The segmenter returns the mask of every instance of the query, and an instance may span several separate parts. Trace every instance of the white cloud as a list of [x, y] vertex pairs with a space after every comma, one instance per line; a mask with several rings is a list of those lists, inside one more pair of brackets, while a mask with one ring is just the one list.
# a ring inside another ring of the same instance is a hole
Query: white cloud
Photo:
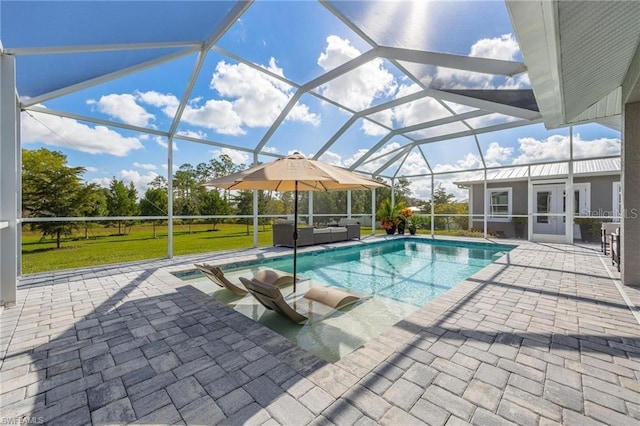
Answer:
[[144, 194], [148, 188], [148, 184], [154, 180], [158, 175], [156, 172], [151, 171], [144, 175], [141, 175], [138, 171], [132, 170], [122, 170], [118, 173], [118, 177], [126, 184], [133, 183], [137, 190], [138, 194], [138, 198], [144, 197]]
[[180, 135], [198, 139], [206, 139], [207, 137], [207, 133], [203, 131], [193, 131], [190, 130], [186, 131], [178, 131], [176, 135]]
[[248, 153], [247, 152], [235, 150], [227, 148], [223, 148], [219, 150], [210, 151], [216, 157], [225, 154], [229, 156], [235, 165], [247, 165], [252, 164]]
[[[266, 127], [272, 124], [288, 102], [293, 93], [293, 88], [280, 81], [272, 78], [244, 64], [231, 64], [221, 61], [217, 65], [211, 81], [210, 87], [218, 92], [221, 96], [232, 99], [230, 103], [231, 109], [240, 119], [240, 123], [249, 127]], [[287, 117], [287, 120], [291, 120], [309, 123], [315, 126], [319, 124], [320, 116], [310, 113], [306, 105], [298, 103]], [[283, 76], [282, 70], [276, 66], [275, 60], [271, 57], [270, 64], [266, 69]]]
[[101, 187], [107, 188], [110, 186], [111, 178], [106, 177], [102, 177], [100, 178], [94, 178], [89, 180], [88, 183], [91, 184], [95, 184]]
[[[535, 162], [566, 160], [569, 158], [569, 135], [553, 135], [543, 140], [538, 140], [532, 137], [522, 138], [518, 139], [520, 155], [513, 162], [513, 164], [523, 164]], [[616, 139], [602, 138], [589, 141], [581, 139], [579, 135], [575, 135], [573, 141], [573, 150], [574, 158], [581, 158], [601, 156], [616, 155], [620, 154], [620, 140]]]
[[484, 159], [488, 166], [493, 166], [502, 164], [510, 160], [514, 150], [514, 148], [510, 147], [502, 147], [498, 142], [492, 142], [487, 149], [484, 155]]
[[[185, 107], [182, 118], [185, 123], [214, 130], [218, 133], [237, 136], [246, 134], [246, 127], [268, 127], [273, 123], [288, 102], [294, 90], [286, 84], [244, 64], [230, 64], [220, 60], [212, 76], [210, 87], [225, 99], [210, 99], [206, 100], [201, 97], [193, 98]], [[161, 109], [169, 117], [174, 117], [180, 102], [174, 95], [151, 92], [136, 93], [136, 98], [143, 102]], [[320, 115], [310, 112], [308, 105], [296, 103], [285, 119], [309, 124], [316, 126], [320, 124]], [[284, 75], [282, 69], [278, 68], [274, 58], [270, 58], [269, 65], [264, 68], [278, 75]], [[207, 133], [201, 132], [184, 132], [199, 138]]]
[[400, 105], [394, 108], [393, 109], [394, 118], [400, 127], [404, 127], [435, 120], [439, 118], [452, 116], [436, 99], [429, 97], [408, 103]]
[[[397, 142], [392, 141], [373, 154], [369, 159], [376, 158], [375, 160], [361, 165], [359, 169], [364, 171], [373, 172], [384, 166], [395, 154], [399, 150], [404, 146]], [[357, 152], [351, 158], [344, 161], [344, 162], [347, 167], [349, 166], [369, 150], [364, 149]], [[377, 157], [383, 156], [380, 158]]]
[[102, 96], [99, 100], [88, 100], [87, 104], [96, 106], [99, 111], [108, 115], [113, 118], [118, 119], [127, 124], [144, 127], [148, 126], [151, 121], [155, 119], [154, 115], [148, 112], [136, 102], [136, 98], [130, 94], [110, 94]]
[[470, 49], [470, 56], [510, 61], [514, 60], [516, 56], [520, 51], [518, 43], [512, 34], [505, 34], [499, 37], [482, 39], [477, 41]]
[[[505, 89], [518, 89], [530, 87], [528, 77], [524, 76], [517, 76], [512, 78], [439, 67], [436, 67], [436, 72], [433, 78], [433, 83], [434, 87], [446, 86], [446, 88], [459, 88], [492, 89], [498, 88]], [[469, 56], [512, 61], [516, 58], [520, 51], [518, 44], [513, 34], [506, 34], [499, 37], [478, 40], [475, 44], [471, 46]]]
[[23, 143], [41, 143], [48, 145], [68, 148], [91, 154], [109, 154], [117, 156], [126, 156], [130, 151], [143, 148], [142, 144], [138, 138], [132, 137], [125, 137], [119, 133], [104, 126], [97, 126], [91, 127], [73, 119], [34, 112], [27, 113], [23, 112], [21, 116], [21, 135]]
[[[158, 175], [156, 172], [151, 171], [146, 174], [140, 174], [139, 171], [122, 169], [116, 174], [115, 179], [122, 180], [125, 185], [129, 185], [132, 181], [138, 193], [138, 198], [143, 197], [148, 187], [149, 183], [153, 181]], [[88, 182], [97, 184], [100, 186], [107, 188], [111, 185], [112, 178], [107, 177], [95, 178]]]
[[430, 173], [426, 163], [424, 159], [420, 153], [413, 150], [406, 158], [398, 174], [399, 175], [414, 175], [425, 174]]
[[144, 164], [136, 162], [134, 162], [133, 165], [134, 167], [146, 170], [156, 170], [157, 168], [158, 167], [153, 164]]
[[95, 167], [90, 166], [86, 166], [84, 167], [86, 172], [94, 173], [99, 171], [99, 169]]
[[482, 162], [479, 156], [471, 153], [467, 153], [465, 157], [457, 161], [453, 164], [441, 164], [439, 163], [433, 166], [433, 171], [437, 173], [441, 172], [462, 171], [472, 169], [477, 169], [483, 167]]
[[266, 153], [270, 153], [274, 154], [278, 152], [278, 150], [276, 147], [266, 146], [264, 147], [263, 147], [262, 151]]
[[136, 98], [142, 102], [160, 109], [169, 117], [173, 118], [177, 111], [180, 101], [177, 97], [171, 94], [164, 94], [154, 91], [150, 91], [146, 92], [136, 92], [135, 94]]
[[[386, 97], [395, 94], [397, 86], [394, 76], [385, 68], [383, 60], [375, 59], [343, 75], [320, 87], [319, 91], [325, 96], [355, 110], [361, 110], [371, 106], [374, 100], [379, 97]], [[320, 54], [317, 62], [326, 72], [360, 55], [360, 51], [351, 45], [349, 41], [334, 35], [327, 37], [327, 46], [324, 52]]]
[[200, 106], [194, 105], [187, 106], [184, 111], [182, 118], [186, 123], [202, 127], [213, 129], [220, 134], [235, 135], [242, 135], [247, 132], [242, 128], [242, 119], [235, 110], [231, 102], [224, 100], [208, 100], [205, 104]]
[[[154, 136], [154, 141], [160, 146], [166, 149], [168, 149], [168, 142], [164, 137], [160, 136]], [[177, 151], [179, 150], [176, 141], [174, 141], [173, 146], [173, 151]]]
[[[365, 135], [370, 136], [383, 136], [390, 132], [389, 130], [371, 121], [367, 120], [363, 120], [362, 129]], [[374, 120], [380, 123], [385, 125], [390, 128], [393, 126], [393, 113], [392, 109], [388, 109], [371, 115], [369, 117]]]
[[344, 167], [341, 156], [339, 154], [331, 152], [332, 151], [326, 151], [320, 156], [319, 160], [326, 163], [338, 166]]
[[529, 77], [527, 73], [523, 73], [510, 78], [506, 78], [505, 82], [497, 87], [497, 89], [503, 90], [522, 89], [531, 87]]
[[[192, 100], [185, 108], [182, 118], [186, 123], [207, 128], [211, 128], [222, 134], [239, 135], [246, 133], [241, 127], [243, 121], [234, 110], [231, 102], [224, 100], [209, 100], [200, 105], [201, 97]], [[168, 117], [173, 118], [175, 115], [180, 102], [174, 95], [158, 93], [154, 91], [137, 93], [138, 98], [143, 102], [161, 109]]]

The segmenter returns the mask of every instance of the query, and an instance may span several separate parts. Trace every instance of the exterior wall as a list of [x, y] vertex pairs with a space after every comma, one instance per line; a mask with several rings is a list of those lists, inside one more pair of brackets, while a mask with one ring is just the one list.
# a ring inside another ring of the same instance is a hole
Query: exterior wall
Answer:
[[[620, 182], [620, 176], [616, 175], [604, 176], [578, 177], [574, 178], [574, 183], [590, 183], [590, 203], [591, 215], [605, 215], [612, 214], [613, 210], [612, 202], [613, 196], [613, 182]], [[497, 182], [488, 183], [487, 188], [512, 188], [512, 214], [517, 215], [528, 215], [528, 181], [516, 181], [514, 182]], [[473, 207], [472, 211], [473, 215], [484, 215], [484, 184], [472, 184], [470, 190], [472, 193]], [[514, 224], [510, 222], [500, 222], [488, 220], [488, 229], [489, 233], [498, 231], [509, 238], [515, 238]], [[473, 229], [483, 229], [484, 224], [482, 218], [476, 218], [472, 222]], [[527, 238], [527, 231], [525, 228], [525, 238]]]
[[[492, 182], [487, 185], [488, 189], [495, 188], [512, 188], [512, 214], [517, 215], [524, 215], [528, 214], [528, 199], [527, 194], [528, 186], [527, 181], [518, 181], [514, 182]], [[489, 218], [487, 226], [488, 233], [498, 232], [503, 234], [508, 238], [515, 238], [514, 224], [509, 221], [505, 222], [501, 221], [493, 221]], [[473, 197], [473, 215], [483, 215], [485, 210], [484, 201], [484, 184], [472, 184]], [[484, 225], [483, 219], [479, 218], [474, 218], [473, 223], [473, 229], [483, 229]], [[527, 230], [525, 229], [523, 238], [527, 239]]]
[[612, 205], [613, 195], [613, 182], [620, 182], [620, 178], [619, 174], [614, 176], [596, 176], [575, 178], [573, 183], [590, 183], [590, 215], [599, 215], [597, 216], [613, 215], [614, 206]]

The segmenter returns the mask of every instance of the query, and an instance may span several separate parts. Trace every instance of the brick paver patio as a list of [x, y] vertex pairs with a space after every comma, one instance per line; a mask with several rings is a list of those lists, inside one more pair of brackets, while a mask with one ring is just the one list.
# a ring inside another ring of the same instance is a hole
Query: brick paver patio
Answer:
[[[3, 358], [0, 374], [0, 409], [4, 423], [17, 419], [63, 425], [116, 423], [205, 424], [412, 424], [515, 424], [640, 425], [640, 311], [627, 303], [640, 307], [640, 289], [624, 287], [625, 298], [616, 285], [617, 273], [604, 265], [609, 261], [592, 248], [566, 245], [523, 243], [509, 254], [332, 365], [299, 348], [286, 339], [217, 302], [168, 273], [206, 258], [201, 256], [30, 276], [19, 286], [17, 306], [2, 312], [0, 340]], [[209, 262], [238, 257], [236, 252], [206, 257]], [[242, 255], [255, 256], [266, 251], [248, 250]]]

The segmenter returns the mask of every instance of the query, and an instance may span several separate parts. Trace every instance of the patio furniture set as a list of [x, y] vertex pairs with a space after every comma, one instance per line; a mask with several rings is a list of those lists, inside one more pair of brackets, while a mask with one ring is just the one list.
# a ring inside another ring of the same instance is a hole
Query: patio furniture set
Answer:
[[[336, 224], [321, 228], [303, 227], [298, 226], [298, 238], [297, 245], [298, 247], [338, 242], [350, 240], [356, 238], [360, 239], [360, 223], [355, 219], [340, 219]], [[293, 234], [294, 226], [292, 221], [284, 221], [273, 224], [273, 246], [293, 247]]]

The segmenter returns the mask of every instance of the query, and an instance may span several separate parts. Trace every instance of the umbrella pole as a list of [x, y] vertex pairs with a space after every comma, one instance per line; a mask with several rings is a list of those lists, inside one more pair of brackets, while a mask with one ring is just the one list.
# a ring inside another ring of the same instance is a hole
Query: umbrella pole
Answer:
[[297, 230], [298, 222], [298, 182], [296, 179], [295, 184], [294, 207], [294, 219], [293, 242], [293, 289], [294, 293], [296, 292], [297, 276], [297, 251], [298, 229]]

